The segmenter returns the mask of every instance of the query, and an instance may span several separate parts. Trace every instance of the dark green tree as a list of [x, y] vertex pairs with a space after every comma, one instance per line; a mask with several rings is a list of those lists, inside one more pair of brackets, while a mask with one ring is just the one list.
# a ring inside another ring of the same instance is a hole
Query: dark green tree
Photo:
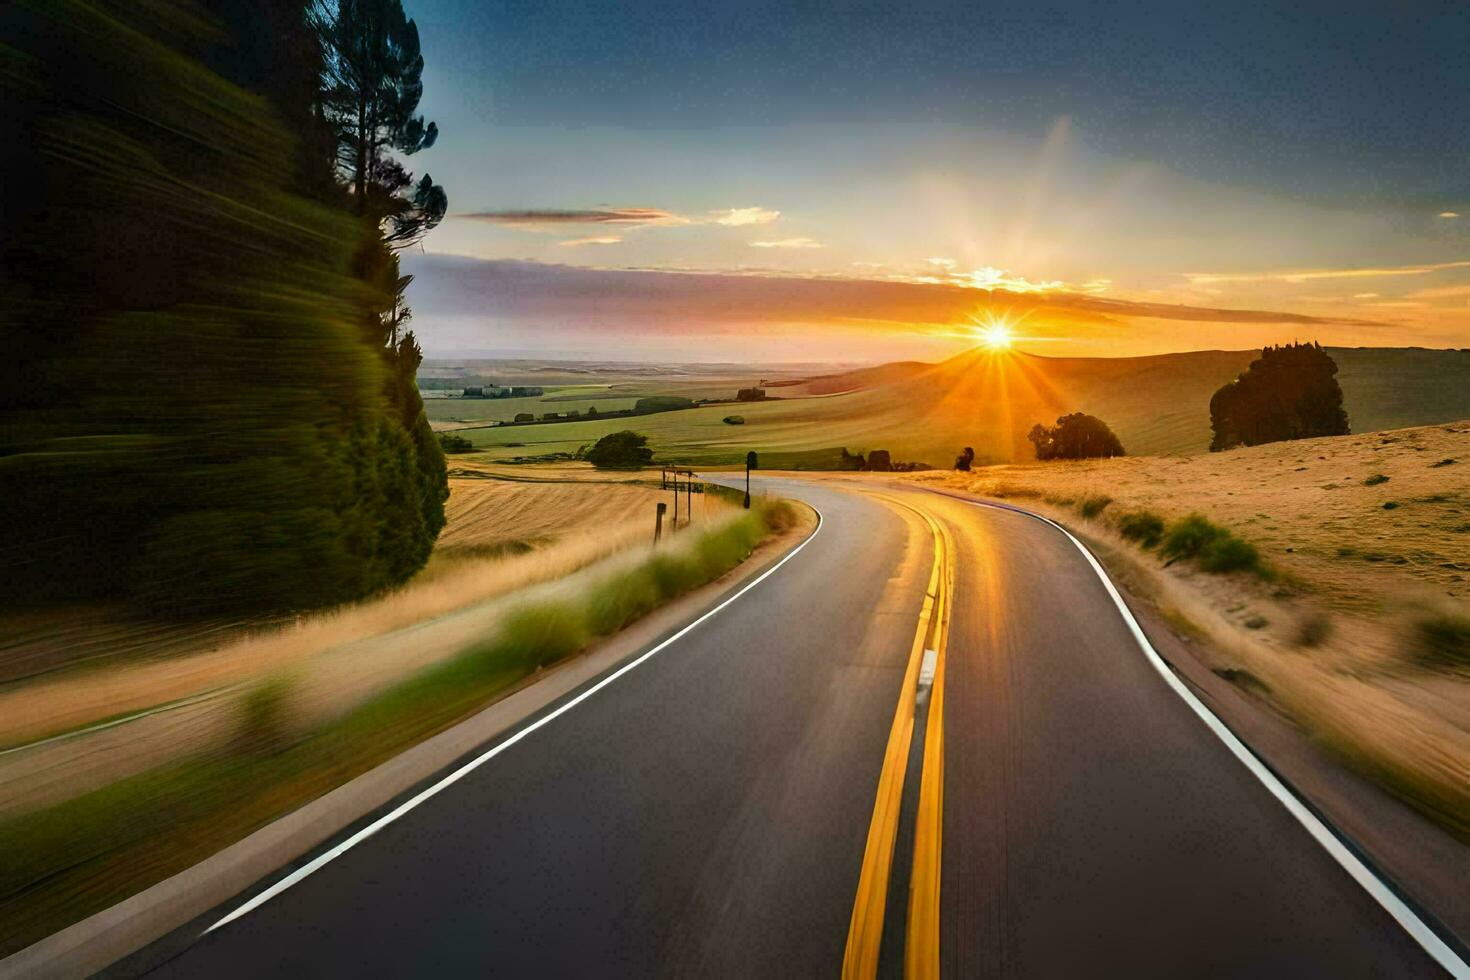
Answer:
[[637, 469], [652, 462], [654, 452], [646, 446], [648, 436], [625, 430], [603, 436], [585, 453], [585, 459], [599, 469]]
[[391, 249], [413, 244], [440, 222], [447, 208], [447, 196], [427, 173], [417, 182], [397, 157], [412, 155], [435, 144], [438, 127], [416, 113], [423, 91], [421, 75], [424, 65], [416, 24], [405, 15], [401, 0], [340, 0], [321, 19], [325, 53], [324, 115], [337, 134], [337, 161], [347, 179], [356, 210], [384, 223], [384, 240]]
[[[231, 0], [20, 0], [0, 7], [0, 91], [16, 138], [0, 160], [0, 202], [6, 217], [0, 259], [0, 497], [0, 593], [9, 601], [90, 596], [123, 597], [192, 614], [215, 609], [300, 609], [354, 598], [402, 580], [424, 564], [442, 519], [443, 462], [413, 385], [418, 346], [405, 334], [390, 349], [380, 311], [392, 308], [360, 274], [365, 241], [383, 247], [376, 220], [352, 215], [326, 161], [297, 134], [317, 114], [311, 32], [301, 30], [302, 6], [279, 0], [253, 5]], [[263, 22], [277, 44], [254, 43]]]
[[1121, 442], [1106, 423], [1100, 419], [1083, 413], [1073, 413], [1058, 418], [1055, 428], [1037, 423], [1028, 434], [1028, 440], [1033, 443], [1037, 460], [1099, 458], [1115, 457], [1126, 455]]
[[1341, 389], [1336, 377], [1337, 367], [1331, 356], [1316, 343], [1297, 343], [1265, 349], [1238, 378], [1217, 390], [1210, 403], [1212, 433], [1211, 452], [1243, 445], [1252, 446], [1275, 441], [1349, 434], [1350, 429]]

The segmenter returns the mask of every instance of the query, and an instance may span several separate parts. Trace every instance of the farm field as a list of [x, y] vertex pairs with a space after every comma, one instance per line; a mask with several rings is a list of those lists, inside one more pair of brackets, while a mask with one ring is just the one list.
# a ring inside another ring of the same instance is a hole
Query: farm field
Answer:
[[[777, 468], [821, 469], [835, 467], [840, 451], [889, 450], [895, 459], [946, 467], [962, 446], [974, 446], [981, 462], [1008, 462], [1030, 456], [1025, 436], [1031, 425], [1076, 410], [1098, 415], [1111, 424], [1132, 456], [1198, 452], [1210, 442], [1208, 402], [1215, 389], [1241, 372], [1257, 353], [1212, 351], [1133, 358], [1058, 359], [975, 350], [937, 364], [908, 362], [772, 386], [770, 402], [711, 406], [628, 419], [607, 419], [498, 428], [464, 428], [461, 432], [491, 461], [573, 452], [607, 433], [630, 428], [648, 435], [658, 459], [696, 466], [737, 465], [749, 449], [761, 453], [762, 465]], [[1365, 348], [1333, 350], [1353, 431], [1362, 432], [1470, 418], [1470, 352]], [[645, 390], [680, 394], [676, 387], [652, 385]], [[722, 418], [739, 414], [744, 425], [726, 425]]]

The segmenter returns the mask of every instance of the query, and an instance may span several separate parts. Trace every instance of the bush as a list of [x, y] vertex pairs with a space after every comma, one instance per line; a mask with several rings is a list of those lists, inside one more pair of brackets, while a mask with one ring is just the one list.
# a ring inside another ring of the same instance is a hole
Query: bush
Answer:
[[1177, 520], [1169, 525], [1162, 538], [1161, 553], [1172, 560], [1195, 559], [1204, 571], [1215, 573], [1249, 570], [1265, 576], [1267, 570], [1261, 565], [1259, 554], [1255, 547], [1221, 526], [1213, 523], [1197, 512]]
[[584, 617], [578, 609], [566, 603], [549, 602], [541, 604], [525, 606], [508, 613], [501, 629], [501, 643], [507, 651], [512, 652], [513, 658], [530, 668], [546, 666], [582, 648], [588, 639]]
[[1145, 548], [1154, 548], [1159, 542], [1164, 532], [1164, 523], [1161, 517], [1155, 513], [1145, 510], [1137, 510], [1125, 514], [1119, 519], [1118, 526], [1119, 532], [1127, 539], [1138, 542]]
[[454, 453], [464, 453], [474, 451], [474, 444], [466, 438], [452, 433], [439, 433], [438, 438], [442, 451], [447, 454]]
[[1038, 423], [1032, 428], [1027, 437], [1034, 445], [1036, 460], [1100, 458], [1108, 458], [1126, 455], [1119, 439], [1105, 422], [1098, 418], [1080, 412], [1058, 417], [1056, 427], [1047, 427]]
[[1260, 564], [1259, 553], [1254, 546], [1229, 532], [1225, 532], [1205, 545], [1199, 556], [1199, 566], [1207, 572], [1216, 573], [1250, 570], [1259, 570]]
[[1470, 671], [1470, 619], [1457, 615], [1441, 614], [1421, 619], [1415, 626], [1416, 660], [1427, 666]]
[[1170, 524], [1162, 539], [1161, 552], [1166, 558], [1183, 559], [1195, 558], [1211, 543], [1221, 536], [1229, 533], [1223, 528], [1214, 524], [1198, 513], [1193, 513]]
[[1364, 480], [1364, 486], [1376, 486], [1390, 481], [1390, 477], [1380, 473], [1369, 477]]
[[1084, 518], [1094, 518], [1111, 504], [1112, 498], [1105, 495], [1089, 495], [1081, 499], [1077, 505]]
[[652, 461], [654, 452], [646, 446], [648, 437], [626, 430], [602, 436], [586, 454], [586, 459], [599, 469], [638, 469]]

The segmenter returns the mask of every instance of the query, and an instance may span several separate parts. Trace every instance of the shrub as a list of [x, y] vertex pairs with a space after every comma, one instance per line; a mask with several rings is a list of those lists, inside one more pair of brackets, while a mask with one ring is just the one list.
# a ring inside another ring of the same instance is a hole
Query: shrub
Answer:
[[565, 603], [549, 602], [540, 604], [523, 606], [508, 613], [502, 625], [500, 646], [527, 667], [538, 667], [550, 664], [583, 647], [588, 639], [585, 620], [579, 610]]
[[1206, 571], [1214, 573], [1261, 569], [1259, 554], [1254, 546], [1229, 532], [1225, 532], [1205, 545], [1199, 556], [1199, 566]]
[[1227, 529], [1210, 521], [1202, 515], [1194, 513], [1170, 523], [1162, 538], [1161, 553], [1172, 560], [1195, 559], [1203, 570], [1213, 573], [1250, 570], [1265, 577], [1269, 577], [1254, 546], [1235, 535]]
[[1448, 668], [1455, 670], [1470, 670], [1470, 619], [1450, 614], [1438, 614], [1420, 620], [1415, 627], [1416, 659], [1426, 666]]
[[466, 438], [453, 433], [438, 433], [438, 440], [444, 453], [464, 453], [474, 451], [474, 444]]
[[1176, 559], [1196, 558], [1214, 539], [1229, 532], [1211, 522], [1201, 514], [1194, 513], [1179, 519], [1169, 525], [1162, 539], [1161, 553], [1166, 557]]
[[1390, 477], [1380, 473], [1369, 477], [1364, 480], [1364, 486], [1376, 486], [1390, 481]]
[[602, 436], [584, 457], [598, 469], [637, 469], [651, 462], [654, 454], [646, 445], [648, 437], [626, 430]]
[[1111, 504], [1112, 498], [1105, 495], [1090, 495], [1082, 498], [1077, 505], [1084, 518], [1092, 518], [1098, 515]]
[[1137, 510], [1125, 514], [1119, 519], [1118, 526], [1120, 533], [1126, 538], [1137, 542], [1146, 548], [1152, 548], [1158, 544], [1164, 532], [1164, 523], [1161, 517], [1155, 513], [1145, 510]]

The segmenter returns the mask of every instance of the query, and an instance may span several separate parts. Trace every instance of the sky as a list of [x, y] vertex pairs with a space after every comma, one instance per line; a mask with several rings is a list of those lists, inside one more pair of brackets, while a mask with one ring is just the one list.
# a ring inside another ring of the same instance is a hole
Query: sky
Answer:
[[408, 161], [447, 188], [451, 213], [405, 261], [418, 335], [427, 352], [585, 358], [868, 362], [949, 356], [1001, 324], [1025, 351], [1056, 356], [1123, 356], [1313, 339], [1334, 345], [1470, 347], [1470, 4], [1285, 2], [1273, 4], [1084, 3], [646, 2], [404, 0], [419, 26], [426, 63], [422, 110], [440, 126], [439, 144]]

